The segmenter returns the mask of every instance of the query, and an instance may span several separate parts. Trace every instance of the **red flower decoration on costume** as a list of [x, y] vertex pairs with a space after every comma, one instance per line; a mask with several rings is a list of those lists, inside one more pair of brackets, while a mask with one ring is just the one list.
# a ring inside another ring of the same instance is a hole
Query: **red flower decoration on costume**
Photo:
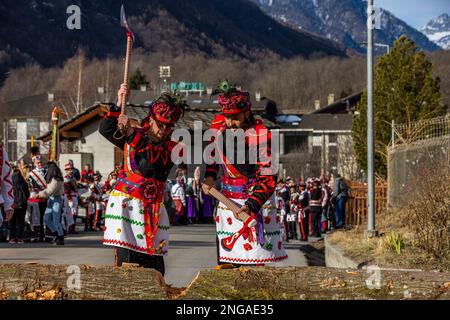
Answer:
[[140, 191], [141, 195], [145, 200], [149, 201], [153, 201], [156, 197], [157, 191], [157, 187], [155, 181], [151, 180], [148, 180], [140, 185]]
[[248, 243], [246, 243], [244, 244], [244, 248], [247, 252], [248, 251], [252, 250], [252, 246]]
[[271, 221], [271, 219], [268, 215], [266, 218], [265, 216], [264, 222], [265, 224], [269, 224]]
[[216, 219], [216, 223], [219, 223], [219, 216], [216, 216], [215, 221]]
[[127, 206], [127, 205], [124, 201], [122, 204], [122, 208], [126, 208]]
[[232, 225], [232, 220], [230, 216], [228, 219], [227, 217], [227, 221], [229, 225]]
[[265, 179], [265, 183], [268, 188], [270, 189], [274, 189], [276, 186], [276, 181], [277, 180], [273, 179], [267, 178], [269, 179]]
[[279, 223], [280, 221], [280, 216], [276, 216], [276, 222]]

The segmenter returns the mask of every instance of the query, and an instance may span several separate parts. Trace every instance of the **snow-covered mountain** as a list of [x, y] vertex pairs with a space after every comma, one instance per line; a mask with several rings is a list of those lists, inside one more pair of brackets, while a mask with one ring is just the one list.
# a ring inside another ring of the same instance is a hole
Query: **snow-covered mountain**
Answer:
[[[336, 41], [346, 47], [360, 53], [364, 53], [366, 39], [367, 3], [362, 0], [249, 0], [256, 3], [267, 14], [281, 22], [290, 25], [293, 29], [301, 30], [317, 34], [326, 38]], [[376, 13], [375, 23], [379, 26], [374, 32], [374, 38], [376, 43], [392, 45], [395, 40], [402, 35], [406, 35], [411, 39], [420, 47], [428, 51], [438, 50], [440, 48], [436, 44], [429, 40], [425, 35], [398, 18], [390, 12], [380, 8]], [[386, 49], [378, 46], [379, 53], [384, 53]]]
[[442, 48], [446, 50], [450, 50], [450, 18], [449, 14], [445, 13], [436, 18], [429, 21], [427, 25], [420, 29], [421, 32], [425, 34], [428, 38]]

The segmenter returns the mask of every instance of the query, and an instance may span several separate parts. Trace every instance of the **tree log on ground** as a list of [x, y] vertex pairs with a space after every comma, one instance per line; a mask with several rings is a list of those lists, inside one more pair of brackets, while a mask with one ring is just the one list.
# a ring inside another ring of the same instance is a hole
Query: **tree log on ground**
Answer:
[[[166, 287], [162, 275], [157, 270], [132, 267], [90, 266], [86, 265], [72, 266], [65, 265], [15, 264], [0, 265], [0, 299], [14, 299], [47, 300], [74, 299], [90, 300], [117, 299], [123, 300], [134, 299], [151, 299], [156, 300], [167, 299]], [[79, 278], [77, 279], [77, 268], [79, 268]]]
[[188, 288], [173, 288], [165, 284], [162, 274], [152, 269], [147, 269], [130, 266], [120, 268], [107, 266], [106, 267], [79, 265], [79, 288], [77, 284], [76, 268], [64, 265], [13, 264], [0, 265], [0, 299], [56, 300], [61, 299], [116, 299], [120, 300], [137, 299], [157, 300], [162, 299], [281, 299], [450, 299], [450, 272], [403, 271], [381, 270], [378, 284], [375, 272], [363, 270], [350, 270], [319, 267], [290, 267], [282, 268], [260, 267], [241, 267], [236, 269], [212, 270], [202, 270]]
[[281, 268], [259, 267], [242, 267], [235, 269], [217, 271], [213, 270], [202, 271], [187, 290], [182, 294], [181, 299], [316, 299], [414, 299], [450, 299], [450, 272], [419, 272], [387, 271], [381, 270], [381, 281], [377, 284], [374, 271], [369, 273], [365, 270], [350, 270], [320, 267], [293, 267]]

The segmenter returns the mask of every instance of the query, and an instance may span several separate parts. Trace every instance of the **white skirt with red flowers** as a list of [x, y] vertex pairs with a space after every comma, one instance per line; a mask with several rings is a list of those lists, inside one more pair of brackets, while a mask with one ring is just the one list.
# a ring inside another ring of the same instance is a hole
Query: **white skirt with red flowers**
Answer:
[[[224, 204], [219, 202], [217, 210], [216, 222], [217, 230], [217, 235], [219, 239], [219, 261], [223, 263], [248, 264], [264, 264], [281, 261], [288, 258], [283, 246], [279, 221], [280, 217], [277, 214], [274, 196], [263, 205], [261, 210], [263, 225], [264, 243], [260, 245], [256, 232], [256, 227], [251, 228], [253, 232], [245, 234], [237, 239], [232, 249], [228, 250], [223, 247], [221, 243], [222, 239], [230, 236], [240, 231], [243, 226], [243, 222], [235, 218], [232, 212], [226, 208]], [[230, 199], [241, 206], [245, 203], [245, 199]]]
[[166, 255], [169, 247], [169, 219], [164, 205], [161, 203], [159, 210], [159, 218], [157, 231], [151, 245], [147, 243], [145, 227], [146, 223], [144, 220], [144, 205], [142, 200], [133, 197], [125, 193], [112, 189], [109, 199], [105, 214], [105, 223], [103, 244], [108, 246], [121, 247], [145, 254], [162, 256]]

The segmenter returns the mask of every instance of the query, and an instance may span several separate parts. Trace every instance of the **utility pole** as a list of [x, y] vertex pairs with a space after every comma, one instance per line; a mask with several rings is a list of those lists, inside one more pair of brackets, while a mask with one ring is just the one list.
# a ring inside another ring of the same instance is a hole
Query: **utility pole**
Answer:
[[109, 82], [110, 80], [110, 60], [109, 56], [107, 56], [107, 60], [106, 67], [107, 71], [106, 72], [106, 97], [105, 101], [108, 102], [110, 102]]
[[82, 71], [84, 60], [84, 52], [81, 51], [83, 50], [79, 50], [78, 53], [79, 66], [78, 83], [77, 99], [76, 106], [76, 112], [79, 113], [82, 111], [82, 96], [81, 89]]
[[367, 22], [367, 90], [368, 94], [367, 99], [368, 103], [367, 110], [367, 170], [368, 186], [367, 201], [368, 225], [367, 236], [372, 237], [377, 236], [377, 232], [375, 229], [375, 191], [374, 158], [374, 125], [373, 94], [373, 45], [374, 13], [373, 0], [368, 0], [368, 4], [367, 13], [368, 17]]

